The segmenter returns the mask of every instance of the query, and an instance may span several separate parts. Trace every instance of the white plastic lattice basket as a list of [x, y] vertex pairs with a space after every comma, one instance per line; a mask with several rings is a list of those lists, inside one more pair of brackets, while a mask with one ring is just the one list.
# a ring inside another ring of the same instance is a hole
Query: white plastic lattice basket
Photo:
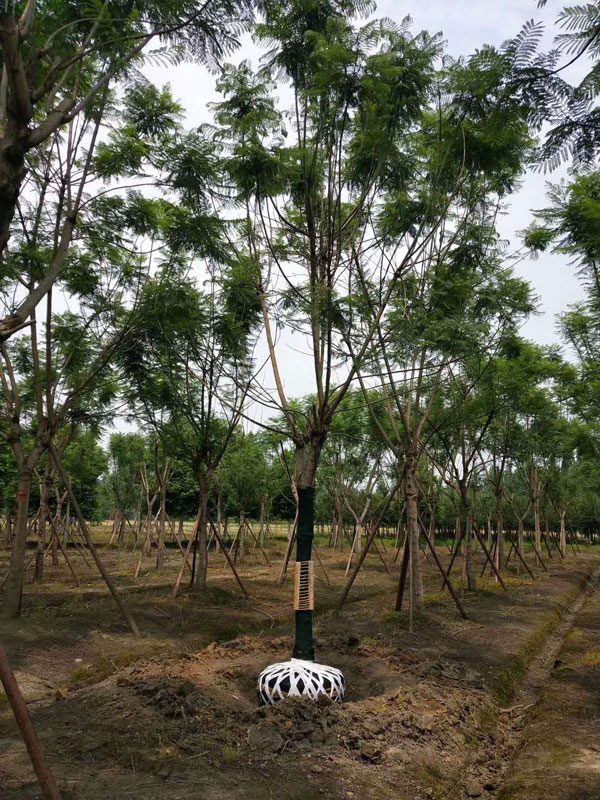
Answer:
[[289, 661], [270, 665], [261, 672], [258, 681], [258, 688], [259, 700], [262, 705], [272, 705], [289, 696], [305, 696], [315, 700], [321, 695], [325, 695], [335, 702], [343, 702], [345, 690], [345, 682], [342, 672], [338, 669], [310, 661], [293, 658]]

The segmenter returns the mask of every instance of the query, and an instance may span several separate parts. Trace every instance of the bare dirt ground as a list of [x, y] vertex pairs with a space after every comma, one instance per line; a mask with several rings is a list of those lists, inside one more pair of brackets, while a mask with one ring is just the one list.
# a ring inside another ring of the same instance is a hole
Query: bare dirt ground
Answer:
[[[106, 550], [102, 554], [121, 587], [136, 589], [125, 596], [144, 636], [133, 638], [94, 576], [76, 592], [67, 586], [65, 573], [48, 571], [49, 583], [41, 588], [28, 585], [22, 620], [0, 627], [0, 635], [26, 696], [43, 745], [67, 798], [190, 798], [311, 800], [324, 797], [363, 800], [448, 800], [465, 797], [568, 800], [600, 798], [593, 737], [597, 736], [600, 609], [597, 598], [585, 605], [557, 660], [562, 663], [541, 681], [539, 704], [520, 713], [510, 707], [527, 705], [517, 693], [539, 663], [535, 661], [557, 629], [557, 647], [567, 631], [557, 627], [583, 589], [586, 579], [600, 563], [600, 548], [585, 548], [562, 563], [555, 557], [534, 581], [509, 570], [506, 594], [494, 581], [483, 579], [478, 593], [463, 593], [469, 621], [461, 620], [447, 594], [441, 594], [439, 574], [426, 564], [426, 607], [409, 634], [407, 615], [393, 613], [397, 563], [389, 577], [376, 557], [369, 557], [345, 608], [338, 616], [332, 610], [343, 586], [346, 555], [321, 552], [332, 585], [318, 581], [317, 659], [343, 669], [348, 685], [347, 702], [340, 706], [290, 700], [273, 709], [257, 708], [255, 680], [263, 666], [289, 658], [291, 650], [291, 578], [283, 588], [274, 584], [283, 545], [268, 547], [271, 568], [254, 551], [240, 570], [253, 598], [246, 603], [219, 556], [211, 556], [210, 589], [203, 597], [187, 593], [174, 600], [169, 593], [180, 558], [171, 552], [166, 570], [157, 577], [150, 560], [136, 585], [131, 576], [139, 556]], [[8, 709], [0, 698], [0, 797], [9, 799], [39, 797], [29, 762]], [[542, 794], [533, 781], [547, 769], [540, 760], [547, 740], [560, 749], [562, 720], [574, 731], [583, 725], [577, 759], [564, 759], [572, 794]], [[538, 763], [539, 773], [524, 774], [524, 766]], [[539, 713], [542, 724], [538, 739], [534, 726]], [[440, 558], [447, 564], [448, 551], [439, 547]]]

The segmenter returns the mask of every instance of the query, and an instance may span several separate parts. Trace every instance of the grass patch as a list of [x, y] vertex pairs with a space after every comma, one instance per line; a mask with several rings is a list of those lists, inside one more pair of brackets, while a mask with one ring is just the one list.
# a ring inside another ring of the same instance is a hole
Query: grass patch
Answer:
[[595, 666], [600, 665], [600, 648], [595, 647], [588, 650], [583, 654], [582, 659], [582, 663], [589, 666]]
[[555, 630], [563, 616], [589, 580], [590, 574], [581, 579], [575, 587], [570, 590], [558, 600], [556, 608], [543, 614], [541, 618], [541, 622], [537, 629], [517, 654], [511, 657], [509, 664], [499, 675], [492, 690], [492, 696], [500, 706], [505, 706], [514, 699], [527, 669], [547, 639]]
[[228, 764], [235, 764], [239, 759], [241, 754], [239, 749], [233, 747], [225, 746], [223, 752], [224, 761]]
[[100, 682], [116, 672], [128, 666], [137, 660], [140, 656], [135, 653], [121, 653], [111, 656], [104, 655], [92, 664], [86, 665], [79, 667], [72, 672], [69, 681], [70, 688], [80, 688], [84, 686]]

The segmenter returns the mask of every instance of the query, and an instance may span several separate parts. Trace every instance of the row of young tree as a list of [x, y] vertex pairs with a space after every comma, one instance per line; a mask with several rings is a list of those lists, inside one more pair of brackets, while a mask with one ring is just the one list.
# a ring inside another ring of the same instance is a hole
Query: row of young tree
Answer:
[[[2, 54], [0, 184], [2, 250], [0, 352], [2, 454], [11, 520], [11, 555], [1, 612], [19, 614], [34, 487], [39, 487], [43, 520], [63, 491], [70, 502], [100, 486], [125, 521], [158, 510], [177, 518], [197, 511], [197, 589], [205, 587], [211, 503], [233, 512], [297, 515], [298, 561], [310, 561], [316, 480], [318, 513], [357, 524], [405, 511], [413, 609], [422, 601], [420, 541], [424, 510], [460, 520], [469, 566], [477, 521], [493, 521], [497, 571], [502, 571], [506, 524], [515, 524], [519, 551], [524, 525], [532, 525], [540, 558], [543, 526], [563, 522], [560, 550], [565, 550], [566, 523], [580, 531], [595, 529], [598, 335], [597, 231], [598, 181], [593, 171], [552, 194], [552, 206], [526, 234], [523, 246], [513, 253], [498, 234], [497, 220], [528, 166], [558, 158], [569, 143], [580, 161], [594, 162], [598, 123], [593, 105], [597, 68], [575, 88], [561, 78], [560, 59], [574, 47], [577, 57], [597, 56], [598, 29], [591, 8], [563, 18], [567, 29], [550, 54], [538, 53], [541, 28], [531, 23], [501, 48], [486, 46], [468, 58], [449, 59], [440, 36], [413, 32], [410, 22], [373, 19], [374, 5], [364, 0], [143, 3], [125, 1], [85, 5], [17, 3], [0, 20]], [[589, 300], [563, 317], [564, 331], [575, 351], [575, 363], [520, 339], [518, 329], [535, 308], [535, 297], [511, 267], [528, 249], [565, 249], [581, 262]], [[153, 86], [142, 74], [144, 59], [179, 61], [186, 58], [215, 66], [221, 100], [213, 105], [213, 123], [189, 131], [170, 88]], [[281, 348], [292, 340], [309, 352], [303, 363], [312, 394], [295, 400], [286, 391]], [[261, 68], [221, 63], [246, 25], [266, 51]], [[116, 435], [103, 455], [97, 439], [119, 413], [136, 420], [145, 437]], [[295, 655], [310, 658], [313, 640], [308, 617], [302, 617]], [[534, 137], [544, 121], [552, 127], [541, 147]], [[280, 87], [291, 104], [281, 111], [275, 99]]]

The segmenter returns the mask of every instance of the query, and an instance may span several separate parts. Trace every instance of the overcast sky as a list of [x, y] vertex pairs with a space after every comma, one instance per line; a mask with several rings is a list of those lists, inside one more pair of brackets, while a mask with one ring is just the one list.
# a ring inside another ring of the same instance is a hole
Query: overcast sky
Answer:
[[[543, 48], [549, 49], [555, 32], [554, 19], [560, 4], [550, 2], [544, 9], [538, 9], [536, 0], [420, 0], [379, 0], [376, 17], [388, 16], [400, 22], [407, 14], [412, 17], [414, 30], [425, 29], [431, 33], [442, 32], [447, 44], [447, 52], [454, 56], [471, 54], [485, 43], [498, 45], [508, 38], [515, 36], [526, 21], [532, 19], [546, 21], [546, 32]], [[539, 300], [539, 314], [531, 318], [523, 327], [523, 335], [540, 343], [559, 342], [556, 327], [556, 315], [581, 298], [582, 292], [573, 269], [563, 256], [544, 254], [537, 260], [524, 259], [515, 270], [530, 282]], [[174, 94], [185, 108], [188, 126], [196, 126], [211, 119], [207, 104], [220, 98], [215, 91], [215, 77], [197, 65], [186, 64], [173, 68], [149, 68], [145, 70], [151, 80], [159, 84], [170, 83]], [[526, 174], [521, 190], [510, 199], [510, 205], [500, 223], [501, 233], [516, 249], [519, 245], [518, 232], [531, 221], [531, 210], [545, 205], [546, 181], [558, 182], [565, 171], [545, 175], [538, 173]], [[299, 353], [303, 343], [285, 339], [282, 344], [282, 369], [289, 396], [298, 396], [312, 391], [310, 359], [303, 359]], [[257, 66], [260, 52], [246, 36], [242, 47], [230, 60], [237, 62], [247, 59]], [[265, 384], [272, 383], [269, 375], [265, 373]]]

